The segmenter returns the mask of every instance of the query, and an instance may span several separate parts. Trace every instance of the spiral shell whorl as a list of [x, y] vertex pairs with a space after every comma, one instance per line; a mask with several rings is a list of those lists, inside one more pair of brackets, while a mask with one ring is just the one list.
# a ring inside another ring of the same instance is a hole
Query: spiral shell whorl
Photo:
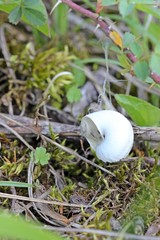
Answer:
[[82, 118], [81, 125], [81, 132], [83, 136], [85, 136], [91, 147], [95, 151], [98, 158], [105, 162], [116, 162], [123, 158], [127, 157], [133, 145], [133, 138], [134, 138], [132, 126], [131, 125], [127, 118], [126, 118], [121, 114], [117, 112], [109, 110], [104, 110], [102, 111], [96, 112], [89, 114]]

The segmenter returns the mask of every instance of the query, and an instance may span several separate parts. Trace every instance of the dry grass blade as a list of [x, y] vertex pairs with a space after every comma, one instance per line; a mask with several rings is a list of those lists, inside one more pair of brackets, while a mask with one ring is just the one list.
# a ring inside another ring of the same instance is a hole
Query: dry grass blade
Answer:
[[93, 162], [90, 161], [84, 157], [78, 154], [78, 153], [71, 149], [67, 147], [63, 146], [60, 144], [47, 137], [43, 135], [41, 135], [41, 138], [54, 145], [66, 152], [70, 154], [75, 156], [77, 158], [97, 168], [108, 174], [113, 175], [111, 176], [115, 176], [115, 174], [104, 168], [98, 165]]
[[53, 201], [46, 200], [35, 198], [26, 197], [17, 195], [2, 193], [0, 191], [0, 197], [5, 198], [11, 199], [15, 199], [23, 201], [28, 201], [30, 202], [41, 203], [55, 205], [70, 207], [77, 207], [81, 208], [82, 207], [91, 207], [91, 206], [80, 204], [72, 204], [63, 202]]
[[1, 125], [16, 136], [20, 141], [24, 143], [24, 145], [25, 145], [32, 151], [35, 149], [29, 144], [27, 142], [22, 136], [13, 129], [6, 124], [2, 122], [0, 122], [0, 126]]

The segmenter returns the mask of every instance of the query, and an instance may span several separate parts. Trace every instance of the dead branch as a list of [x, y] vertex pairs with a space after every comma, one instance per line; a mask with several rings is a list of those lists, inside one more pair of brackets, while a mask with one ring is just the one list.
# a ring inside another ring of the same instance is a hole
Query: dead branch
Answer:
[[[79, 126], [77, 126], [66, 124], [55, 122], [43, 120], [39, 120], [37, 127], [34, 119], [28, 117], [14, 116], [16, 115], [10, 116], [12, 115], [2, 114], [0, 112], [0, 132], [1, 134], [5, 134], [8, 138], [16, 138], [15, 134], [8, 129], [3, 126], [4, 124], [7, 125], [19, 134], [25, 138], [29, 138], [36, 137], [42, 134], [46, 136], [50, 136], [50, 128], [55, 134], [59, 134], [60, 136], [61, 137], [69, 139], [80, 139], [81, 135]], [[145, 127], [133, 126], [135, 138], [136, 140], [160, 142], [160, 127]]]
[[[94, 234], [100, 236], [114, 237], [115, 240], [115, 236], [116, 237], [120, 239], [120, 238], [126, 240], [132, 239], [133, 240], [159, 240], [159, 237], [149, 236], [138, 235], [127, 233], [112, 231], [103, 230], [91, 228], [74, 228], [68, 227], [64, 228], [60, 227], [44, 226], [43, 229], [53, 231], [61, 232], [78, 233], [87, 233]], [[109, 239], [111, 239], [110, 237]]]
[[79, 207], [77, 208], [85, 207], [89, 207], [87, 206], [91, 207], [90, 205], [84, 204], [74, 204], [65, 202], [55, 201], [46, 200], [38, 198], [33, 198], [17, 195], [5, 193], [0, 192], [0, 197], [3, 198], [14, 199], [24, 201], [26, 201], [40, 203], [48, 204], [53, 205], [63, 206], [72, 207]]

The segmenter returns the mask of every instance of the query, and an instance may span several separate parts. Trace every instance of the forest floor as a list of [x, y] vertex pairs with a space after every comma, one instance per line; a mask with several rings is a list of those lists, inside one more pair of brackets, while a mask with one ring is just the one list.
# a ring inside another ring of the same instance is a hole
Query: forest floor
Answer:
[[[48, 38], [22, 22], [16, 26], [9, 24], [5, 18], [0, 27], [0, 137], [0, 181], [9, 181], [5, 185], [1, 184], [0, 189], [1, 205], [3, 209], [8, 209], [14, 213], [22, 215], [27, 219], [37, 221], [50, 230], [60, 231], [63, 236], [78, 239], [152, 239], [152, 236], [159, 236], [160, 232], [159, 200], [160, 196], [159, 171], [160, 152], [158, 127], [136, 127], [132, 120], [118, 104], [115, 98], [115, 94], [123, 94], [132, 95], [147, 101], [153, 104], [153, 99], [159, 103], [160, 88], [156, 86], [151, 87], [148, 83], [141, 81], [130, 73], [123, 73], [117, 59], [117, 53], [110, 41], [109, 45], [100, 29], [95, 30], [94, 24], [75, 12], [67, 12], [67, 25]], [[85, 139], [80, 134], [80, 125], [81, 119], [85, 114], [101, 109], [107, 109], [116, 110], [126, 115], [134, 126], [135, 141], [132, 150], [127, 158], [116, 163], [105, 163], [98, 159]], [[115, 25], [119, 32], [130, 31], [129, 27], [120, 18]], [[109, 15], [117, 14], [117, 8], [111, 8]], [[36, 149], [37, 156], [36, 161], [33, 161], [33, 153]], [[50, 20], [53, 29], [55, 19], [50, 16]], [[61, 27], [55, 22], [56, 28]]]

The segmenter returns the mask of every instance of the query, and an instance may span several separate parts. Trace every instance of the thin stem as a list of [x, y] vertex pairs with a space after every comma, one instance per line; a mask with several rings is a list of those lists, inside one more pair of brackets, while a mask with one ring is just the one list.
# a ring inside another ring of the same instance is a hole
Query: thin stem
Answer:
[[92, 19], [96, 22], [97, 26], [98, 24], [99, 26], [106, 35], [107, 36], [109, 37], [110, 30], [110, 26], [103, 20], [102, 19], [98, 14], [84, 8], [75, 3], [70, 0], [62, 0], [60, 1], [66, 4], [72, 9]]
[[117, 237], [119, 239], [121, 237], [126, 240], [128, 239], [141, 240], [159, 240], [159, 237], [145, 236], [138, 235], [126, 233], [124, 233], [113, 231], [102, 230], [98, 229], [88, 228], [74, 228], [68, 227], [64, 228], [60, 227], [44, 226], [43, 229], [53, 231], [63, 232], [76, 233], [86, 233], [95, 234], [100, 236], [104, 236]]

